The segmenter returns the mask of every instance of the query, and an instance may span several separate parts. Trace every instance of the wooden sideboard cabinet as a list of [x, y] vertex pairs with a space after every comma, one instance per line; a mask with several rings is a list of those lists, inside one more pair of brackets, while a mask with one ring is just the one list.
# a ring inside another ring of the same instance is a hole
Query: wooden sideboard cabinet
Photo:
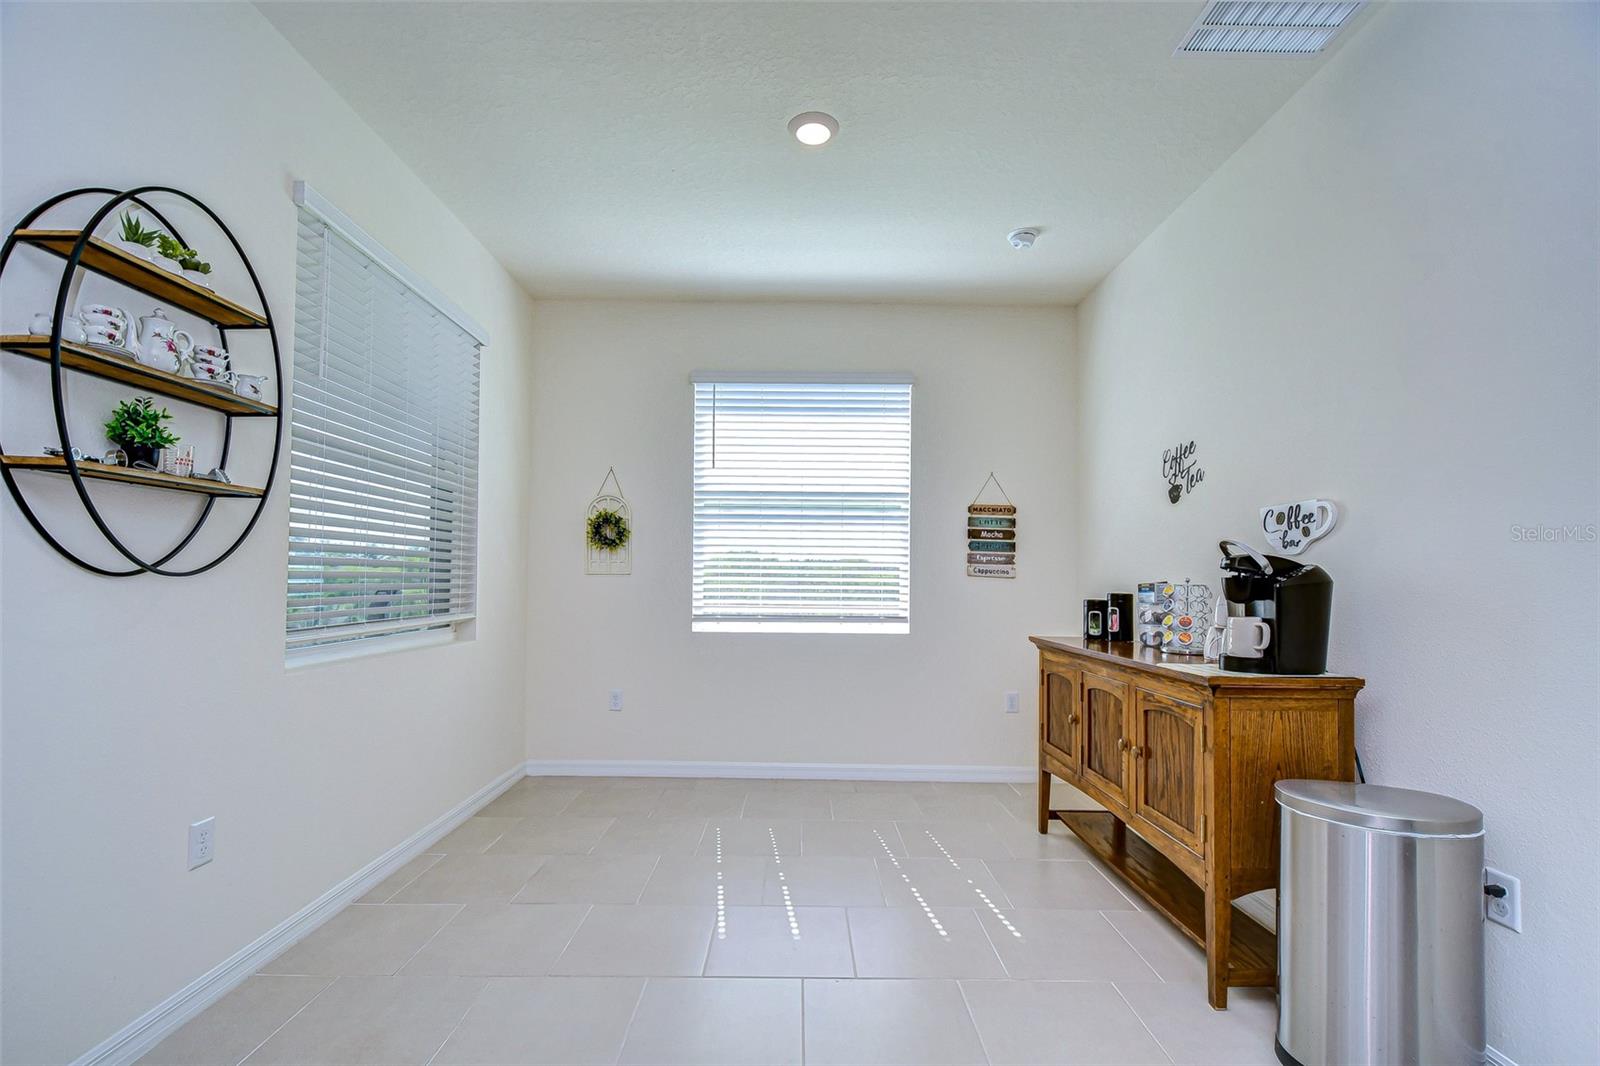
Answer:
[[[1051, 816], [1065, 823], [1107, 866], [1207, 952], [1208, 998], [1213, 1008], [1225, 1009], [1229, 986], [1272, 986], [1277, 978], [1275, 933], [1234, 910], [1234, 899], [1277, 885], [1278, 843], [1274, 782], [1294, 778], [1354, 780], [1354, 699], [1365, 682], [1357, 677], [1257, 675], [1223, 672], [1195, 657], [1171, 656], [1130, 644], [1034, 636], [1040, 654], [1038, 829], [1046, 833]], [[1101, 803], [1105, 810], [1051, 810], [1049, 800], [1052, 774]]]

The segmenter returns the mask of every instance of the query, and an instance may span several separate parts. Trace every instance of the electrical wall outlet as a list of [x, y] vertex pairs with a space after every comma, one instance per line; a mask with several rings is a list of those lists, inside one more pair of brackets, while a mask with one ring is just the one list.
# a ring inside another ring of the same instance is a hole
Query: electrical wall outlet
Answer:
[[212, 861], [214, 854], [215, 817], [211, 817], [190, 825], [188, 832], [188, 869], [192, 870]]
[[623, 690], [619, 689], [610, 690], [608, 707], [611, 712], [619, 712], [623, 710]]
[[1020, 712], [1020, 696], [1018, 691], [1007, 691], [1004, 695], [1004, 709], [1006, 714], [1015, 714]]
[[1487, 919], [1507, 927], [1518, 933], [1522, 931], [1520, 880], [1492, 867], [1484, 867], [1485, 915]]

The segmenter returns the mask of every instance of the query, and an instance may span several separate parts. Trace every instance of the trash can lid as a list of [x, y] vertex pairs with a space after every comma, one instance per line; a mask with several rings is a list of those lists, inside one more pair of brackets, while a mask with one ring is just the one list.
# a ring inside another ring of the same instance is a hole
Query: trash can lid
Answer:
[[1451, 797], [1420, 791], [1373, 785], [1321, 780], [1286, 780], [1275, 783], [1276, 800], [1284, 808], [1339, 824], [1387, 832], [1426, 836], [1450, 836], [1473, 835], [1483, 832], [1482, 813], [1476, 807]]

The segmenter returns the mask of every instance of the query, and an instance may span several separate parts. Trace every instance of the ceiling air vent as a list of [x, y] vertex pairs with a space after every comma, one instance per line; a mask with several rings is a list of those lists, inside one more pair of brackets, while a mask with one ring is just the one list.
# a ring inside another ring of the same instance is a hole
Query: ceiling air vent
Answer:
[[1347, 0], [1340, 2], [1251, 2], [1246, 0], [1213, 0], [1205, 9], [1174, 54], [1310, 56], [1320, 52], [1364, 5], [1364, 0]]

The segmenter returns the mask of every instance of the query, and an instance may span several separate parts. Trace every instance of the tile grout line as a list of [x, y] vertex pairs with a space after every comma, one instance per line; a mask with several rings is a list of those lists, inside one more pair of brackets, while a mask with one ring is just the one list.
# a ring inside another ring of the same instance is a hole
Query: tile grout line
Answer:
[[851, 979], [859, 979], [859, 975], [854, 948], [853, 930], [850, 921], [850, 907], [843, 908], [846, 928], [846, 941], [849, 948], [851, 961]]
[[[408, 888], [424, 874], [433, 868], [449, 854], [444, 852], [434, 853], [429, 852], [423, 855], [432, 855], [435, 861], [402, 884], [382, 900], [370, 901], [367, 905], [382, 905], [390, 903], [397, 896]], [[361, 904], [361, 900], [354, 900], [351, 905]]]
[[[557, 965], [579, 933], [594, 909], [595, 904], [587, 904], [583, 915], [563, 945], [560, 952], [556, 953], [552, 959], [551, 966]], [[552, 974], [547, 967], [545, 976], [558, 976]]]
[[[236, 1066], [241, 1066], [292, 1021], [307, 1009], [329, 988], [335, 984], [339, 978], [335, 976], [304, 1004], [274, 1029], [239, 1060]], [[264, 976], [258, 973], [251, 976], [256, 977]]]
[[641, 977], [638, 993], [627, 1023], [623, 1030], [621, 1039], [617, 1046], [617, 1053], [613, 1062], [619, 1062], [642, 1004], [643, 997], [647, 990], [652, 977]]
[[400, 976], [400, 970], [411, 963], [444, 929], [450, 925], [465, 911], [467, 904], [461, 903], [454, 904], [420, 904], [426, 906], [452, 905], [456, 907], [455, 913], [428, 936], [424, 941], [403, 963], [387, 976], [393, 977]]
[[1117, 982], [1113, 981], [1111, 985], [1119, 997], [1134, 1015], [1140, 1024], [1162, 1052], [1167, 1058], [1169, 1063], [1176, 1063], [1176, 1059], [1168, 1050], [1159, 1038], [1150, 1027], [1136, 1007], [1127, 998], [1120, 988]]
[[992, 1065], [993, 1061], [976, 1020], [976, 1016], [971, 1007], [964, 985], [964, 981], [956, 978], [955, 982], [973, 1028], [974, 1034], [977, 1038], [986, 1062]]
[[1166, 979], [1154, 965], [1108, 916], [1103, 909], [1096, 912], [1122, 941], [1127, 944], [1130, 948], [1155, 975], [1159, 983], [1168, 983]]
[[459, 1030], [462, 1024], [484, 994], [492, 977], [485, 977], [478, 991], [473, 997], [439, 1045], [429, 1057], [425, 1066], [432, 1066], [440, 1053]]

